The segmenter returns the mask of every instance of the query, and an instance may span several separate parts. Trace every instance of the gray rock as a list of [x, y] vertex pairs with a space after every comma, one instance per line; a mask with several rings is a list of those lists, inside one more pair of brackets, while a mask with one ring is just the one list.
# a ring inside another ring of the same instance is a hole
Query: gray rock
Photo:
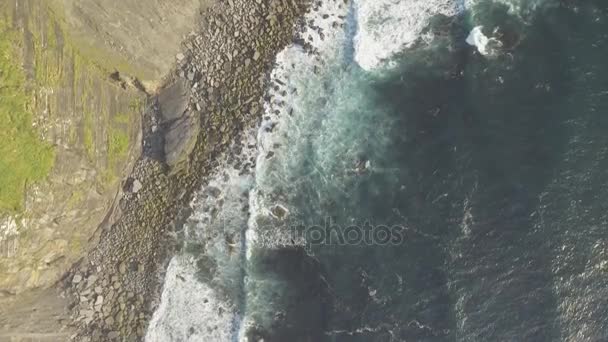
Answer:
[[209, 186], [206, 190], [205, 192], [214, 198], [218, 198], [221, 194], [221, 190], [218, 188], [213, 186]]
[[287, 216], [289, 212], [286, 208], [279, 204], [271, 208], [271, 213], [274, 217], [279, 219], [283, 219]]
[[141, 182], [138, 180], [136, 178], [133, 182], [132, 187], [132, 191], [133, 193], [137, 193], [141, 190], [143, 186]]
[[108, 333], [108, 338], [112, 340], [112, 339], [116, 339], [120, 336], [119, 332], [115, 331], [112, 331]]
[[188, 156], [194, 147], [200, 128], [199, 115], [191, 113], [190, 114], [172, 123], [167, 129], [165, 135], [165, 142], [164, 149], [166, 162], [169, 166], [173, 166], [177, 164]]
[[81, 310], [80, 312], [80, 316], [83, 317], [90, 317], [94, 316], [94, 311], [90, 310]]
[[97, 280], [97, 276], [93, 275], [92, 275], [87, 278], [87, 287], [91, 287]]
[[193, 71], [189, 71], [187, 77], [187, 78], [189, 81], [193, 81], [195, 76], [195, 72]]
[[78, 320], [83, 320], [86, 325], [90, 324], [93, 320], [95, 313], [94, 311], [90, 310], [81, 310], [80, 313]]
[[82, 280], [82, 276], [79, 274], [75, 274], [72, 280], [73, 285], [74, 284], [79, 284]]
[[161, 123], [167, 123], [178, 119], [183, 116], [188, 106], [189, 94], [189, 89], [182, 80], [175, 81], [175, 83], [161, 91], [158, 97], [158, 100], [161, 118]]

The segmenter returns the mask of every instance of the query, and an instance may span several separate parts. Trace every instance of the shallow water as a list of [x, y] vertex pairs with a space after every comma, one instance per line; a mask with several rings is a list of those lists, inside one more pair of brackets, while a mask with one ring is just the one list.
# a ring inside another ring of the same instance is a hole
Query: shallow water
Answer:
[[[485, 341], [608, 341], [608, 250], [606, 226], [608, 146], [608, 84], [605, 79], [608, 69], [608, 5], [598, 1], [496, 1], [422, 2], [357, 0], [352, 3], [327, 1], [307, 18], [315, 23], [300, 35], [305, 39], [313, 35], [313, 53], [294, 43], [278, 56], [263, 120], [246, 138], [246, 150], [226, 161], [192, 204], [194, 213], [184, 233], [185, 249], [170, 264], [160, 309], [154, 314], [147, 341]], [[489, 40], [486, 55], [467, 43], [467, 36], [477, 26]], [[251, 161], [250, 172], [242, 173], [234, 167]], [[404, 15], [404, 8], [423, 14]], [[328, 228], [334, 235], [321, 236]]]

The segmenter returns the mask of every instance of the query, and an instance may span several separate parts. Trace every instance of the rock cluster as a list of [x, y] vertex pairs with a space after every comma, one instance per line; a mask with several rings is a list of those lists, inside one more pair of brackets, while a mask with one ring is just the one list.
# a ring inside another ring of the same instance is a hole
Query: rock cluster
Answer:
[[285, 0], [230, 0], [218, 2], [206, 9], [199, 29], [184, 41], [184, 50], [176, 56], [177, 68], [168, 78], [168, 85], [153, 101], [144, 118], [144, 154], [125, 183], [113, 210], [100, 230], [100, 244], [76, 266], [64, 281], [65, 290], [73, 299], [73, 318], [79, 333], [73, 339], [81, 341], [137, 341], [142, 339], [152, 312], [158, 302], [166, 263], [176, 244], [172, 233], [188, 213], [186, 209], [193, 193], [203, 185], [205, 175], [214, 170], [217, 155], [225, 153], [230, 143], [236, 140], [244, 128], [259, 120], [263, 109], [263, 96], [274, 56], [285, 46], [292, 41], [298, 21], [309, 5], [307, 1]]

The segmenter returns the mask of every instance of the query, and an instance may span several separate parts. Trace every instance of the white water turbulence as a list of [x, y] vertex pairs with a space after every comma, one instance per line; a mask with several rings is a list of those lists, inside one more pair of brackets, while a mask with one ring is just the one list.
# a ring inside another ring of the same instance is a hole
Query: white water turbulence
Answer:
[[491, 39], [484, 35], [482, 30], [484, 26], [476, 26], [471, 31], [468, 36], [466, 40], [467, 44], [477, 47], [480, 54], [485, 55], [491, 54], [488, 48], [488, 44]]
[[390, 61], [391, 57], [409, 47], [419, 38], [432, 39], [432, 37], [421, 37], [421, 33], [428, 25], [431, 18], [439, 13], [448, 16], [454, 16], [465, 10], [463, 1], [444, 0], [355, 0], [356, 17], [358, 28], [355, 40], [355, 59], [362, 68], [368, 71], [382, 67], [389, 67], [394, 66]]
[[220, 161], [217, 171], [210, 178], [208, 184], [198, 191], [190, 206], [193, 212], [185, 224], [183, 233], [184, 247], [182, 252], [174, 257], [169, 264], [166, 276], [160, 305], [153, 315], [145, 340], [149, 342], [184, 341], [234, 341], [241, 317], [239, 312], [242, 299], [243, 260], [245, 250], [244, 235], [247, 225], [248, 197], [253, 181], [253, 165], [256, 148], [255, 139], [255, 130], [251, 129], [231, 152], [232, 156]]
[[205, 283], [201, 282], [197, 277], [196, 261], [191, 257], [180, 255], [173, 258], [169, 265], [165, 280], [161, 302], [152, 319], [146, 337], [146, 341], [154, 342], [171, 341], [230, 341], [233, 335], [232, 326], [232, 316], [235, 315], [233, 307], [228, 303], [217, 299], [215, 291]]
[[303, 118], [310, 118], [317, 123], [319, 113], [310, 111], [311, 105], [310, 101], [322, 101], [325, 96], [325, 90], [319, 86], [317, 75], [325, 74], [328, 63], [338, 58], [346, 58], [345, 51], [348, 29], [346, 20], [352, 8], [341, 0], [323, 1], [317, 8], [306, 15], [305, 20], [308, 24], [300, 34], [303, 41], [310, 42], [312, 49], [308, 49], [299, 44], [292, 44], [277, 55], [275, 67], [271, 74], [271, 84], [268, 93], [270, 99], [265, 105], [265, 114], [257, 136], [258, 154], [255, 173], [255, 184], [250, 197], [250, 215], [247, 233], [247, 271], [244, 282], [245, 290], [244, 318], [240, 328], [239, 341], [248, 341], [247, 332], [257, 327], [269, 328], [281, 307], [281, 300], [285, 297], [288, 286], [283, 279], [257, 269], [265, 251], [283, 248], [289, 245], [303, 246], [304, 241], [277, 226], [276, 222], [298, 212], [291, 212], [298, 209], [288, 206], [289, 178], [300, 156], [307, 153], [301, 145], [293, 142], [306, 142], [314, 132], [302, 124]]

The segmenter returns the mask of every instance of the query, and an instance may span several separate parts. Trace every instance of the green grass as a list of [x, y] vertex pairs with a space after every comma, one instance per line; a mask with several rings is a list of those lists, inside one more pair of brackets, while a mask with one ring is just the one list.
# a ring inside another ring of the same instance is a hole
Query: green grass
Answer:
[[128, 151], [129, 143], [129, 139], [127, 134], [121, 131], [117, 130], [111, 130], [111, 131], [108, 137], [108, 156], [109, 160], [116, 160], [121, 159], [125, 157]]
[[123, 113], [118, 113], [113, 117], [113, 121], [116, 123], [123, 124], [128, 124], [130, 123], [130, 119], [129, 114]]
[[31, 97], [26, 93], [25, 86], [26, 81], [25, 74], [20, 62], [21, 58], [18, 50], [19, 40], [16, 32], [12, 32], [6, 23], [0, 17], [0, 212], [13, 212], [20, 211], [23, 206], [26, 185], [46, 178], [54, 163], [54, 151], [50, 145], [42, 142], [32, 124], [32, 115], [30, 111]]
[[118, 113], [113, 116], [108, 126], [108, 155], [109, 165], [111, 169], [114, 169], [118, 163], [125, 159], [128, 153], [129, 147], [129, 136], [124, 130], [124, 126], [130, 124], [130, 116], [133, 113]]
[[120, 174], [120, 170], [117, 169], [121, 163], [126, 157], [128, 153], [129, 143], [129, 138], [127, 134], [117, 129], [109, 127], [110, 130], [107, 137], [107, 160], [108, 164], [106, 169], [102, 173], [102, 182], [105, 184], [111, 184], [115, 182]]
[[129, 147], [129, 138], [128, 134], [110, 124], [108, 128], [108, 137], [107, 135], [108, 143], [107, 153], [108, 167], [108, 171], [112, 174], [118, 174], [120, 170], [117, 169], [122, 162], [126, 157], [128, 153]]

